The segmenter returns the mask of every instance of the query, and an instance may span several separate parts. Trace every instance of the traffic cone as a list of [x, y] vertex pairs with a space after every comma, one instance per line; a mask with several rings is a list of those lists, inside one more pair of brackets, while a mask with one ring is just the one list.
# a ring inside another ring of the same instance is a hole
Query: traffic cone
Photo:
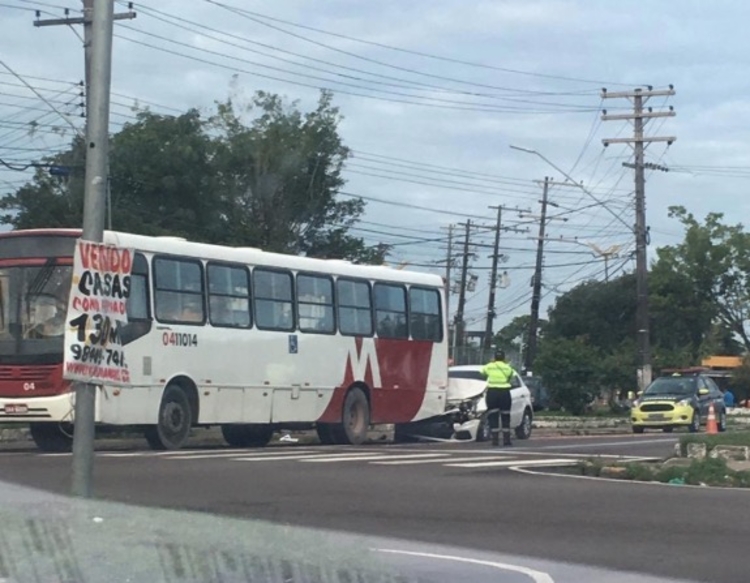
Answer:
[[718, 434], [718, 428], [716, 419], [715, 410], [713, 403], [710, 403], [706, 427], [706, 434]]

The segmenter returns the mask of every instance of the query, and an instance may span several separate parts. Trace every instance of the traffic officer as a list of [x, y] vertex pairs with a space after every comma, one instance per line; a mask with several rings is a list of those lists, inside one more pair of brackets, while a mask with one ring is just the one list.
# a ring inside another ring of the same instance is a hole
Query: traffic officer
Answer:
[[488, 420], [490, 425], [493, 445], [499, 445], [499, 421], [502, 421], [503, 441], [503, 446], [511, 446], [510, 414], [512, 402], [511, 389], [511, 381], [516, 373], [512, 366], [505, 362], [505, 355], [503, 350], [496, 350], [494, 360], [484, 366], [481, 371], [482, 375], [487, 378], [487, 389], [486, 400], [488, 411]]

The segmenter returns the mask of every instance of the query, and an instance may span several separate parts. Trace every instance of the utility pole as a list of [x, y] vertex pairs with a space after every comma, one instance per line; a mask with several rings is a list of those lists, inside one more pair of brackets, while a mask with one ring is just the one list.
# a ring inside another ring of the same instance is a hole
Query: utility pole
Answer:
[[448, 321], [450, 314], [450, 299], [452, 283], [451, 276], [453, 257], [453, 226], [451, 223], [448, 227], [447, 253], [446, 257], [445, 278], [444, 294], [445, 296], [445, 306], [446, 314], [445, 321]]
[[502, 222], [502, 215], [503, 211], [515, 211], [521, 213], [521, 209], [506, 207], [502, 205], [497, 206], [491, 206], [488, 208], [497, 210], [497, 220], [494, 228], [495, 236], [492, 255], [489, 256], [492, 259], [486, 324], [483, 346], [486, 349], [490, 348], [494, 333], [493, 326], [496, 315], [495, 310], [495, 302], [496, 290], [498, 286], [498, 279], [497, 274], [499, 261], [507, 257], [499, 252], [501, 231], [524, 232], [528, 230], [512, 227], [503, 227]]
[[[95, 242], [102, 242], [105, 220], [109, 146], [109, 120], [113, 29], [113, 0], [93, 0], [91, 19], [91, 58], [89, 108], [87, 123], [83, 226], [82, 239]], [[92, 477], [94, 449], [96, 385], [77, 383], [75, 389], [75, 403], [72, 484], [72, 495], [89, 498], [92, 493]]]
[[465, 224], [465, 235], [462, 256], [461, 277], [459, 291], [459, 297], [457, 310], [455, 318], [454, 333], [454, 344], [457, 346], [463, 343], [465, 330], [464, 314], [466, 295], [469, 255], [469, 248], [471, 225], [471, 220], [467, 220]]
[[528, 347], [526, 351], [524, 362], [524, 367], [527, 373], [531, 371], [537, 348], [537, 338], [541, 295], [544, 241], [547, 217], [549, 178], [545, 176], [543, 186], [543, 194], [541, 202], [541, 214], [537, 247], [537, 252], [535, 270], [532, 282], [533, 287], [529, 328]]
[[605, 109], [601, 118], [603, 121], [618, 120], [633, 121], [634, 133], [633, 138], [621, 138], [603, 139], [604, 147], [614, 143], [625, 143], [631, 145], [634, 152], [636, 213], [634, 230], [636, 250], [637, 314], [636, 312], [639, 360], [638, 381], [639, 389], [643, 390], [652, 380], [650, 338], [650, 321], [648, 299], [648, 267], [647, 248], [650, 238], [646, 218], [644, 162], [645, 144], [653, 142], [665, 142], [670, 146], [677, 137], [644, 137], [644, 121], [661, 117], [671, 117], [676, 114], [671, 107], [666, 111], [654, 111], [650, 108], [644, 112], [644, 103], [651, 97], [676, 95], [672, 85], [667, 90], [654, 90], [650, 85], [647, 89], [637, 88], [632, 91], [609, 92], [603, 88], [601, 98], [626, 98], [632, 101], [633, 113], [608, 115]]
[[502, 217], [503, 205], [491, 208], [497, 208], [497, 220], [495, 234], [493, 253], [491, 257], [492, 261], [491, 268], [488, 304], [484, 342], [485, 351], [491, 347], [493, 332], [493, 326], [495, 315], [495, 294], [497, 283], [497, 269], [500, 256], [499, 251], [500, 237], [502, 226]]

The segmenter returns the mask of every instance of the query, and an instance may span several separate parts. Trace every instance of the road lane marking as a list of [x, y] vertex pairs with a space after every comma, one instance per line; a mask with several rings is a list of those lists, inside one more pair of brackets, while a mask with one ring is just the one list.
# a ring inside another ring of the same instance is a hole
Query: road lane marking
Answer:
[[393, 455], [385, 455], [375, 454], [363, 455], [359, 454], [355, 457], [343, 456], [341, 455], [324, 459], [313, 459], [309, 458], [300, 460], [301, 462], [320, 463], [328, 463], [342, 461], [367, 461], [380, 460], [413, 460], [412, 463], [423, 458], [442, 458], [436, 461], [444, 461], [448, 458], [450, 458], [450, 454], [442, 453], [421, 453], [423, 454]]
[[[317, 454], [311, 455], [307, 454], [278, 456], [261, 456], [263, 455], [246, 456], [231, 458], [234, 461], [248, 461], [252, 462], [261, 461], [280, 461], [289, 460], [298, 461], [308, 459], [322, 458], [345, 457], [363, 457], [363, 454], [358, 453], [356, 454]], [[377, 456], [378, 454], [374, 453], [370, 456]]]
[[[388, 461], [376, 461], [370, 462], [374, 465], [408, 465], [419, 464], [442, 463], [449, 460], [443, 459], [406, 460]], [[453, 463], [458, 462], [483, 460], [488, 461], [494, 461], [508, 459], [508, 456], [484, 456], [474, 455], [474, 456], [462, 458], [451, 458], [449, 461]]]
[[460, 463], [452, 463], [444, 464], [448, 467], [473, 468], [492, 467], [510, 467], [556, 465], [572, 465], [578, 462], [565, 458], [552, 459], [530, 460], [520, 460], [516, 459], [512, 460]]
[[505, 563], [475, 559], [464, 557], [430, 553], [408, 551], [392, 549], [382, 549], [374, 548], [374, 552], [386, 553], [409, 556], [433, 559], [452, 561], [490, 567], [500, 570], [510, 571], [522, 574], [532, 579], [533, 583], [555, 583], [554, 579], [547, 573], [522, 566]]
[[163, 459], [174, 460], [183, 460], [187, 461], [218, 458], [216, 459], [239, 457], [283, 457], [307, 455], [314, 453], [315, 450], [299, 450], [283, 452], [273, 451], [254, 451], [245, 449], [239, 451], [230, 453], [218, 452], [213, 454], [209, 453], [194, 453], [176, 454], [167, 456]]
[[663, 438], [665, 439], [650, 439], [648, 440], [634, 439], [627, 441], [587, 444], [571, 444], [561, 445], [541, 446], [535, 449], [549, 450], [550, 449], [565, 449], [588, 448], [637, 445], [661, 443], [677, 443], [677, 439]]

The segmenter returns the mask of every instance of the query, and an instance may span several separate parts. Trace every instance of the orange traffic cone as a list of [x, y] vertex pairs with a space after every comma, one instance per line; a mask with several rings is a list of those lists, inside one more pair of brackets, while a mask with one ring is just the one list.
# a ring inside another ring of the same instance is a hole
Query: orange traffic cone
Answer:
[[718, 434], [718, 428], [716, 419], [715, 410], [713, 403], [710, 403], [706, 427], [706, 434]]

